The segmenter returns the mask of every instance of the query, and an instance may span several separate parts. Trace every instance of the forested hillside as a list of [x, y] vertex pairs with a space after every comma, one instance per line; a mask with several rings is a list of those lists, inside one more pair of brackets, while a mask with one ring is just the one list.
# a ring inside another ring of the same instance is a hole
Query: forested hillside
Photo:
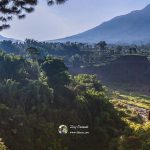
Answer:
[[[58, 37], [62, 35], [68, 35], [88, 28], [96, 23], [98, 18], [105, 19], [117, 14], [121, 14], [135, 6], [141, 8], [142, 4], [149, 4], [144, 0], [139, 3], [124, 1], [113, 4], [113, 2], [102, 0], [89, 1], [49, 0], [43, 1], [39, 0], [0, 0], [0, 29], [2, 35], [9, 35], [14, 38], [7, 38], [0, 35], [0, 150], [150, 150], [150, 41], [150, 27], [150, 5], [140, 10], [132, 12], [126, 15], [116, 17], [109, 21], [103, 23], [95, 28], [74, 36], [58, 40], [48, 41], [44, 41], [44, 39]], [[11, 24], [11, 20], [22, 19], [32, 13], [36, 8], [35, 15], [30, 15], [28, 22], [15, 22]], [[62, 6], [59, 10], [55, 7], [47, 10], [46, 6], [59, 5], [68, 2], [64, 7]], [[22, 39], [29, 37], [33, 37], [42, 41], [37, 41], [33, 39], [27, 39], [23, 41], [15, 40], [15, 37]], [[12, 26], [13, 31], [4, 32]]]
[[[143, 121], [142, 114], [146, 118], [148, 118], [149, 103], [148, 100], [133, 95], [132, 98], [128, 96], [132, 93], [145, 94], [149, 95], [149, 75], [150, 65], [149, 58], [150, 54], [150, 45], [114, 45], [108, 44], [104, 41], [100, 41], [99, 43], [92, 45], [85, 43], [47, 43], [28, 39], [23, 43], [14, 43], [10, 41], [6, 41], [0, 42], [0, 47], [2, 50], [0, 54], [0, 136], [1, 140], [0, 145], [2, 150], [9, 148], [11, 150], [68, 150], [99, 150], [100, 147], [103, 150], [110, 150], [114, 149], [123, 150], [149, 150], [149, 120]], [[78, 125], [89, 126], [89, 134], [85, 135], [71, 135], [73, 134], [61, 135], [58, 132], [58, 127], [63, 124], [68, 125]], [[120, 94], [115, 94], [119, 91], [128, 93], [123, 96]], [[133, 105], [136, 101], [137, 105]], [[101, 81], [97, 80], [98, 77]]]
[[[29, 52], [29, 58], [27, 61], [23, 56], [10, 55], [0, 51], [0, 130], [0, 136], [4, 142], [0, 142], [1, 149], [6, 149], [3, 143], [11, 150], [61, 150], [77, 150], [90, 149], [98, 150], [100, 146], [103, 149], [109, 149], [117, 147], [117, 142], [114, 146], [112, 139], [118, 139], [120, 135], [121, 135], [125, 125], [120, 119], [113, 107], [113, 106], [108, 100], [105, 89], [102, 85], [100, 81], [98, 81], [94, 75], [90, 75], [82, 74], [75, 76], [70, 75], [66, 67], [61, 59], [53, 58], [48, 56], [41, 59], [42, 58], [33, 57], [33, 53]], [[90, 135], [58, 135], [58, 125], [63, 124], [69, 125], [72, 124], [89, 125]]]
[[36, 48], [39, 52], [39, 56], [42, 58], [48, 55], [59, 57], [63, 58], [66, 65], [69, 66], [77, 67], [82, 66], [90, 66], [101, 65], [101, 64], [110, 62], [120, 57], [120, 56], [131, 55], [135, 55], [146, 56], [148, 59], [150, 55], [150, 46], [149, 44], [145, 45], [121, 45], [109, 44], [104, 41], [100, 41], [100, 42], [94, 44], [71, 42], [61, 43], [57, 43], [41, 42], [31, 39], [27, 39], [23, 42], [2, 41], [0, 43], [0, 49], [8, 53], [10, 53], [14, 54], [28, 57], [27, 54], [27, 49], [30, 48]]

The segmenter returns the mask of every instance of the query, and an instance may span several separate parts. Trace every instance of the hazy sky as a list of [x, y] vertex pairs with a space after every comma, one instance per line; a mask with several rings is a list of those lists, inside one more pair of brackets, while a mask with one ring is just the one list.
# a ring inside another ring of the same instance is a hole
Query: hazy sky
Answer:
[[21, 20], [19, 20], [15, 19], [11, 24], [11, 28], [3, 31], [0, 34], [4, 36], [13, 38], [23, 40], [26, 38], [33, 38], [37, 40], [47, 40], [60, 38], [76, 34], [85, 31], [98, 25], [105, 21], [106, 21], [116, 16], [128, 13], [133, 10], [143, 9], [146, 5], [150, 4], [150, 0], [68, 0], [64, 5], [48, 7], [44, 1], [47, 1], [45, 0], [41, 0], [41, 1], [33, 13], [28, 15], [25, 19]]

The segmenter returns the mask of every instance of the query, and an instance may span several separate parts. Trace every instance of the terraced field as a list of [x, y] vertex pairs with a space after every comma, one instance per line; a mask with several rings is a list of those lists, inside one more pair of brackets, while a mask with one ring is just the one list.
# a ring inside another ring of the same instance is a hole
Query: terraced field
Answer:
[[114, 107], [118, 112], [118, 113], [121, 117], [131, 128], [140, 127], [148, 123], [150, 123], [149, 117], [150, 111], [150, 97], [144, 96], [131, 95], [119, 93], [120, 92], [113, 92], [110, 94], [109, 92], [110, 101], [114, 106]]

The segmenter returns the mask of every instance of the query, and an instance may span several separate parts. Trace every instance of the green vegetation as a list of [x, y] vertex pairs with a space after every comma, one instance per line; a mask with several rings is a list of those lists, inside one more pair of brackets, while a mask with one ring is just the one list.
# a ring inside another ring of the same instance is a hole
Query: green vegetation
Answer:
[[[50, 55], [54, 57], [59, 57], [63, 58], [66, 65], [75, 67], [86, 66], [84, 67], [91, 66], [99, 66], [107, 64], [115, 60], [121, 56], [131, 55], [135, 55], [146, 56], [148, 59], [150, 56], [150, 50], [149, 52], [150, 46], [148, 45], [116, 45], [108, 44], [104, 41], [100, 41], [100, 42], [96, 44], [78, 43], [73, 43], [69, 42], [63, 43], [59, 43], [39, 42], [32, 39], [27, 39], [23, 42], [18, 42], [14, 43], [11, 41], [4, 41], [0, 42], [0, 49], [4, 50], [9, 53], [12, 53], [23, 56], [23, 55], [31, 58], [32, 57], [36, 58], [36, 49], [38, 53], [38, 57], [42, 58], [48, 55]], [[27, 55], [27, 53], [29, 53], [32, 55], [28, 56]], [[35, 53], [33, 56], [31, 53]]]
[[[0, 51], [0, 130], [0, 136], [8, 148], [12, 150], [78, 150], [82, 149], [91, 150], [91, 149], [98, 150], [101, 146], [101, 149], [109, 149], [117, 147], [117, 143], [113, 145], [113, 139], [117, 139], [120, 135], [124, 128], [124, 124], [118, 116], [112, 105], [108, 100], [105, 89], [102, 85], [100, 81], [97, 80], [95, 75], [90, 75], [82, 74], [75, 76], [70, 75], [62, 60], [57, 58], [53, 58], [49, 56], [41, 58], [32, 59], [32, 57], [27, 59], [21, 56], [11, 55]], [[60, 124], [71, 125], [88, 125], [90, 134], [88, 135], [72, 135], [68, 133], [67, 135], [58, 135], [58, 128]], [[1, 141], [0, 146], [4, 149], [6, 148]], [[36, 49], [36, 55], [38, 54]]]
[[0, 150], [6, 150], [7, 148], [1, 138], [0, 140]]
[[[143, 150], [148, 150], [150, 147], [149, 140], [150, 142], [150, 122], [148, 119], [148, 113], [150, 106], [150, 98], [143, 96], [132, 95], [122, 94], [118, 92], [113, 92], [111, 95], [111, 99], [110, 101], [114, 106], [116, 110], [117, 110], [119, 114], [121, 119], [127, 124], [126, 128], [124, 131], [124, 136], [123, 134], [120, 138], [120, 144], [121, 142], [120, 148], [121, 150], [125, 150], [127, 149], [132, 150], [136, 149]], [[109, 95], [110, 97], [110, 92]]]
[[[1, 149], [7, 149], [6, 146], [12, 150], [26, 150], [85, 150], [100, 150], [98, 149], [107, 150], [149, 150], [150, 146], [150, 124], [147, 118], [147, 114], [150, 107], [150, 98], [145, 96], [131, 95], [125, 93], [113, 92], [108, 92], [107, 90], [96, 77], [95, 75], [81, 74], [74, 76], [69, 73], [68, 69], [64, 63], [77, 67], [81, 65], [85, 66], [92, 65], [104, 65], [125, 54], [122, 47], [114, 47], [117, 51], [113, 54], [109, 52], [113, 46], [108, 46], [104, 41], [99, 43], [93, 48], [85, 44], [77, 43], [68, 43], [64, 44], [56, 43], [41, 43], [31, 40], [26, 40], [26, 43], [14, 43], [5, 41], [0, 43], [0, 47], [9, 53], [0, 52], [0, 136], [4, 142], [0, 142]], [[58, 135], [58, 128], [60, 124], [71, 125], [88, 125], [90, 134], [88, 135], [72, 135], [68, 133], [67, 135]], [[99, 51], [91, 52], [95, 48], [104, 49], [100, 53], [96, 53]], [[148, 56], [150, 54], [142, 54], [138, 51], [139, 54]], [[83, 51], [87, 46], [87, 51], [83, 52]]]

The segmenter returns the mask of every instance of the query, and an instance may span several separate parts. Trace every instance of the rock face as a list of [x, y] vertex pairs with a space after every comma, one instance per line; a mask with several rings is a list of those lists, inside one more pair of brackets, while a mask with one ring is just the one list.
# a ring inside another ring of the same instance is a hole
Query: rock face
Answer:
[[149, 43], [150, 41], [150, 5], [148, 5], [148, 6], [141, 10], [137, 10], [125, 15], [119, 16], [114, 18], [109, 21], [105, 22], [98, 26], [92, 29], [82, 33], [69, 37], [62, 39], [55, 40], [58, 42], [64, 42], [68, 41], [75, 42], [85, 42], [96, 43], [100, 41], [105, 41], [109, 43], [125, 43], [129, 44], [134, 43], [138, 44], [145, 43]]
[[132, 84], [137, 85], [135, 84], [141, 85], [139, 84], [148, 85], [150, 84], [150, 63], [147, 58], [148, 57], [142, 56], [133, 55], [129, 55], [127, 56], [122, 56], [116, 60], [106, 65], [98, 67], [89, 67], [81, 69], [82, 68], [70, 68], [70, 71], [74, 73], [84, 73], [97, 74], [98, 78], [104, 82], [105, 83], [113, 83], [128, 84]]

